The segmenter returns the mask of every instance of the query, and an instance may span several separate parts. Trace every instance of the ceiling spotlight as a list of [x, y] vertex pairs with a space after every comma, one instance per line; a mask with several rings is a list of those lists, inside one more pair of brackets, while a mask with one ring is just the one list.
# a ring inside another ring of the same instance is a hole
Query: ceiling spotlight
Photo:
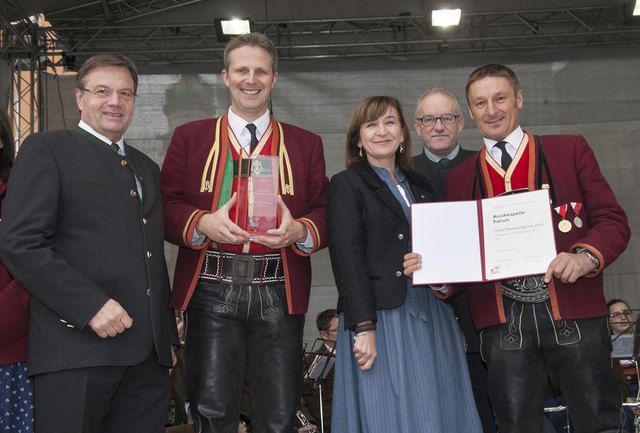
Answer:
[[461, 9], [448, 9], [432, 10], [432, 26], [443, 27], [451, 26], [455, 26], [459, 24], [461, 16]]
[[217, 37], [220, 42], [228, 42], [232, 37], [239, 36], [244, 34], [251, 33], [251, 24], [249, 19], [225, 18], [216, 18], [214, 21]]

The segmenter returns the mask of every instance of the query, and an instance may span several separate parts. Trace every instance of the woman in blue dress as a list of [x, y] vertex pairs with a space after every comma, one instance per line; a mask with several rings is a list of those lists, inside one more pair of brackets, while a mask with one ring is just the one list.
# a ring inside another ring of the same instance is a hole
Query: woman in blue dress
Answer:
[[328, 209], [329, 243], [332, 266], [339, 294], [340, 327], [336, 350], [337, 354], [332, 411], [332, 433], [445, 432], [481, 433], [482, 429], [473, 398], [465, 357], [463, 337], [450, 307], [438, 299], [429, 288], [412, 286], [411, 281], [403, 275], [403, 255], [411, 251], [410, 204], [419, 201], [430, 201], [431, 195], [411, 182], [411, 145], [410, 132], [398, 101], [394, 97], [378, 96], [365, 99], [355, 109], [347, 129], [346, 170], [332, 177]]

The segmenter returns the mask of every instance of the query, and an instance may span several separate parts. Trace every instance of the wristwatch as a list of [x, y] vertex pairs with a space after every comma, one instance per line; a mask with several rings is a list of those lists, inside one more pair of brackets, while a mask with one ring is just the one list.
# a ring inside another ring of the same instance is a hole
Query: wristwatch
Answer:
[[588, 259], [592, 261], [594, 265], [594, 269], [590, 272], [595, 272], [599, 269], [600, 265], [599, 259], [591, 252], [585, 248], [577, 248], [576, 251], [577, 254], [583, 254], [587, 256]]

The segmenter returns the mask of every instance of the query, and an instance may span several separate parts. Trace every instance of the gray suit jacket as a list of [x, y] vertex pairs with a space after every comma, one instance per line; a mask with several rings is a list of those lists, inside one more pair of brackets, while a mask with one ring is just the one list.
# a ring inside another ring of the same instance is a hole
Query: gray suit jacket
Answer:
[[[162, 365], [171, 366], [171, 342], [176, 340], [175, 319], [167, 304], [170, 290], [164, 254], [164, 230], [158, 166], [141, 152], [126, 145], [126, 157], [120, 156], [103, 143], [74, 131], [58, 131], [33, 134], [22, 145], [11, 174], [0, 227], [0, 257], [12, 274], [33, 295], [29, 341], [29, 374], [94, 366], [128, 366], [140, 364], [155, 350]], [[101, 339], [86, 325], [110, 297], [118, 301], [133, 319], [133, 327], [113, 338]], [[137, 191], [134, 173], [141, 185], [142, 201]]]

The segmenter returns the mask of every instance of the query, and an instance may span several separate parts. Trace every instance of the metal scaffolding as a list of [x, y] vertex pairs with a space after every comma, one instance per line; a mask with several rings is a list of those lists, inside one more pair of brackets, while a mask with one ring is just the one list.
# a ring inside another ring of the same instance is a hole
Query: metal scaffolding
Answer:
[[[42, 89], [40, 77], [41, 65], [41, 60], [45, 58], [47, 50], [45, 32], [35, 18], [27, 17], [15, 0], [4, 0], [0, 17], [0, 57], [9, 67], [9, 74], [6, 78], [10, 81], [9, 92], [8, 114], [13, 124], [16, 144], [16, 150], [25, 137], [32, 133], [42, 129], [40, 112], [43, 112], [41, 93]], [[21, 16], [22, 18], [15, 21], [9, 22], [9, 16]]]
[[[624, 5], [602, 5], [516, 11], [463, 13], [459, 27], [443, 29], [432, 27], [426, 14], [360, 18], [266, 21], [253, 22], [254, 29], [266, 34], [276, 43], [281, 59], [317, 59], [371, 57], [407, 57], [447, 53], [462, 53], [559, 49], [600, 45], [637, 46], [640, 42], [640, 21], [631, 19]], [[169, 21], [178, 9], [203, 0], [94, 0], [64, 9], [44, 11], [50, 26], [43, 24], [44, 19], [29, 18], [15, 0], [3, 0], [0, 4], [0, 59], [11, 66], [12, 116], [19, 132], [18, 143], [26, 135], [43, 127], [40, 114], [44, 82], [40, 76], [49, 67], [72, 69], [91, 55], [108, 52], [118, 52], [128, 55], [138, 64], [212, 63], [222, 61], [224, 44], [218, 40], [213, 22]]]
[[[294, 59], [430, 55], [447, 52], [458, 53], [577, 47], [582, 46], [636, 44], [640, 42], [640, 23], [630, 19], [624, 5], [603, 5], [517, 11], [463, 13], [460, 25], [454, 28], [442, 29], [431, 27], [426, 15], [360, 18], [271, 21], [255, 21], [253, 28], [266, 34], [276, 42], [282, 59]], [[15, 52], [37, 52], [41, 56], [59, 54], [58, 66], [76, 57], [79, 62], [93, 54], [116, 51], [130, 56], [138, 63], [187, 63], [220, 61], [224, 44], [218, 41], [213, 22], [175, 22], [157, 23], [184, 6], [192, 5], [203, 0], [94, 0], [64, 9], [44, 11], [51, 26], [44, 31], [47, 42], [24, 38], [26, 30], [3, 19], [2, 24], [8, 34], [19, 39], [16, 44], [3, 47], [3, 55], [15, 56]], [[8, 4], [16, 5], [16, 0], [4, 0]]]
[[11, 104], [10, 117], [14, 125], [16, 151], [20, 144], [27, 136], [42, 129], [44, 125], [40, 125], [40, 113], [45, 111], [43, 106], [41, 108], [39, 66], [36, 59], [16, 59], [12, 61], [11, 69], [12, 71], [12, 83], [9, 97]]
[[[454, 28], [442, 29], [432, 27], [425, 16], [405, 16], [361, 18], [275, 21], [257, 21], [252, 24], [255, 30], [266, 34], [276, 43], [281, 59], [294, 59], [396, 56], [410, 56], [452, 52], [458, 53], [577, 47], [582, 46], [636, 44], [640, 42], [640, 23], [630, 21], [623, 7], [619, 5], [478, 13], [463, 13], [460, 25]], [[131, 1], [111, 1], [108, 8], [104, 2], [93, 2], [85, 6], [47, 13], [47, 17], [53, 24], [51, 29], [59, 38], [59, 50], [64, 50], [65, 54], [82, 57], [102, 52], [116, 51], [129, 55], [138, 63], [184, 63], [220, 61], [224, 44], [218, 41], [213, 23], [175, 22], [163, 24], [132, 24], [133, 19], [163, 12], [162, 4], [167, 2], [166, 11], [198, 1], [139, 1], [136, 9], [131, 7]]]

